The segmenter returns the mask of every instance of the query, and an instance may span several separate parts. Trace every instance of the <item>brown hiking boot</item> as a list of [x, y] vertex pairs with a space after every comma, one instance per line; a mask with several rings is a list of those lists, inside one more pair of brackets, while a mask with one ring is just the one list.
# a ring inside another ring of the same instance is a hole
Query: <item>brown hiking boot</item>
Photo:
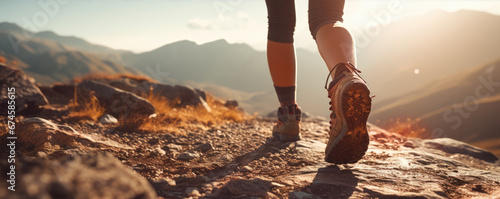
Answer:
[[273, 128], [273, 136], [282, 142], [290, 142], [297, 141], [301, 139], [300, 129], [301, 111], [299, 107], [295, 104], [293, 105], [289, 105], [284, 108], [280, 107], [278, 110], [278, 120], [277, 124]]
[[[325, 162], [341, 164], [350, 163], [355, 163], [363, 157], [368, 148], [369, 142], [369, 137], [366, 125], [368, 116], [371, 109], [371, 101], [370, 92], [364, 80], [359, 76], [358, 72], [361, 72], [350, 63], [338, 63], [330, 72], [329, 76], [334, 69], [336, 69], [335, 77], [329, 85], [328, 89], [328, 96], [330, 100], [331, 119], [330, 124], [329, 140], [325, 152]], [[328, 77], [325, 87], [328, 81]]]

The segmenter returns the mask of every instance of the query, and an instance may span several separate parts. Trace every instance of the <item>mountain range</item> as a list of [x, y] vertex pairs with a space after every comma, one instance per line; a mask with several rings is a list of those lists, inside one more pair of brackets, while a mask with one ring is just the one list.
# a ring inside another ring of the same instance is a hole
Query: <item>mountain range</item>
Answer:
[[109, 74], [118, 73], [137, 73], [138, 71], [124, 66], [105, 57], [113, 54], [121, 56], [118, 51], [114, 51], [109, 48], [97, 45], [93, 45], [81, 39], [74, 37], [63, 37], [50, 32], [43, 32], [35, 33], [25, 30], [14, 24], [5, 22], [0, 24], [0, 49], [1, 53], [11, 57], [13, 56], [25, 63], [23, 70], [28, 74], [36, 78], [39, 83], [46, 84], [50, 84], [56, 82], [68, 81], [76, 77], [91, 73], [105, 73]]

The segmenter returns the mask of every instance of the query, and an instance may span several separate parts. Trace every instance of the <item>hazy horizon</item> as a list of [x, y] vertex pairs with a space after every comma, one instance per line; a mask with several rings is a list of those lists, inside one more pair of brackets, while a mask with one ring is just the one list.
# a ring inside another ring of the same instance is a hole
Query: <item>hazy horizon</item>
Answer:
[[[80, 37], [92, 43], [106, 46], [116, 49], [128, 50], [137, 53], [153, 50], [166, 44], [182, 40], [188, 40], [201, 44], [220, 39], [224, 39], [230, 43], [244, 43], [259, 51], [265, 50], [265, 46], [267, 31], [267, 12], [264, 0], [258, 1], [235, 1], [227, 2], [218, 0], [210, 1], [150, 1], [146, 3], [139, 1], [61, 1], [52, 0], [32, 2], [24, 2], [0, 0], [3, 5], [0, 11], [3, 15], [0, 20], [15, 23], [26, 29], [36, 32], [43, 31], [52, 31], [60, 35]], [[485, 12], [500, 16], [500, 2], [484, 1], [455, 1], [451, 3], [447, 1], [426, 1], [408, 0], [376, 1], [358, 0], [346, 2], [344, 19], [345, 23], [355, 35], [367, 28], [384, 25], [409, 16], [416, 16], [437, 10], [454, 11], [465, 9]], [[296, 1], [297, 23], [295, 38], [297, 48], [304, 48], [316, 52], [315, 44], [310, 35], [307, 24], [307, 1]], [[398, 8], [397, 12], [391, 12], [389, 7], [394, 5]]]

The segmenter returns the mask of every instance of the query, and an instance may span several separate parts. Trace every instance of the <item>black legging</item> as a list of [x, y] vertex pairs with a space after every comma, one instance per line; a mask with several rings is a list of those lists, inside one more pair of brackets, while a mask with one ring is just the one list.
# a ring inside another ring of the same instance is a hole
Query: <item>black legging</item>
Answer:
[[[283, 43], [293, 43], [293, 37], [296, 21], [294, 0], [266, 0], [266, 3], [268, 11], [268, 39], [272, 41]], [[324, 25], [330, 23], [334, 23], [338, 21], [343, 22], [342, 15], [343, 17], [343, 11], [345, 0], [309, 0], [309, 11], [308, 9], [309, 27], [313, 38], [316, 39], [316, 32]]]

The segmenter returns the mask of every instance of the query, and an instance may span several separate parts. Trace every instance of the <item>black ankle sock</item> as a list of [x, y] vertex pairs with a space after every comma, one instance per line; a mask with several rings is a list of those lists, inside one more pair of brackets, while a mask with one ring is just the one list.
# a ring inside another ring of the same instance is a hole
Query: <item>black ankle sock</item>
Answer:
[[282, 87], [274, 86], [278, 97], [278, 99], [281, 105], [281, 107], [284, 107], [288, 105], [296, 104], [295, 97], [296, 86]]

